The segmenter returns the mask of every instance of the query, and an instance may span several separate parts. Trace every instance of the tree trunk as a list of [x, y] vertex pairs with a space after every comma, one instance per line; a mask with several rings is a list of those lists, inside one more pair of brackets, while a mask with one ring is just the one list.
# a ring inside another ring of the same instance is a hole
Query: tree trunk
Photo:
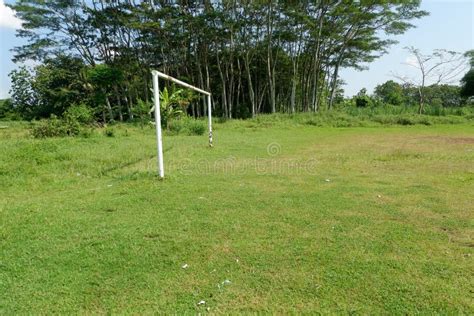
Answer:
[[254, 88], [253, 86], [251, 73], [250, 66], [249, 56], [249, 52], [247, 50], [244, 60], [246, 72], [248, 85], [250, 102], [251, 102], [252, 112], [252, 117], [255, 117], [256, 113], [256, 104]]
[[336, 63], [335, 67], [332, 80], [331, 82], [330, 101], [329, 99], [328, 109], [332, 109], [334, 104], [335, 97], [337, 85], [337, 81], [339, 68], [342, 61], [342, 54], [341, 56]]
[[109, 98], [104, 90], [105, 97], [106, 107], [106, 108], [109, 114], [109, 120], [112, 121], [114, 120], [113, 112], [112, 109]]
[[118, 109], [119, 117], [120, 122], [123, 122], [123, 120], [122, 105], [121, 100], [120, 93], [119, 93], [117, 85], [114, 85], [114, 92], [116, 96], [117, 105]]
[[419, 114], [423, 114], [424, 110], [424, 84], [418, 89], [419, 91], [419, 108], [418, 112]]

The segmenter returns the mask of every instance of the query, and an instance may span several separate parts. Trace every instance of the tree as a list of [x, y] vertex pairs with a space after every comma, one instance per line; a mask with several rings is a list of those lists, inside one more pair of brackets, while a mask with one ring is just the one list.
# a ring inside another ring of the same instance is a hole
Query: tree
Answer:
[[[339, 69], [343, 67], [353, 67], [357, 69], [364, 69], [363, 65], [374, 60], [381, 55], [387, 52], [387, 48], [392, 44], [397, 43], [392, 39], [388, 38], [388, 36], [402, 34], [414, 26], [408, 21], [428, 15], [426, 11], [418, 10], [420, 1], [409, 1], [387, 1], [383, 2], [373, 1], [361, 1], [357, 4], [349, 5], [337, 5], [335, 9], [335, 23], [332, 24], [333, 36], [336, 40], [334, 44], [334, 50], [331, 54], [332, 58], [333, 70], [331, 81], [331, 89], [329, 103], [329, 108], [331, 108], [334, 101]], [[388, 35], [384, 38], [380, 38], [382, 34]]]
[[462, 97], [467, 98], [474, 97], [474, 50], [470, 50], [464, 54], [465, 57], [469, 59], [470, 67], [469, 71], [465, 74], [461, 80], [461, 89], [460, 93]]
[[[26, 45], [15, 48], [15, 60], [35, 59], [41, 62], [61, 54], [80, 58], [89, 70], [99, 66], [94, 76], [89, 71], [79, 73], [88, 98], [95, 99], [98, 106], [104, 106], [109, 119], [123, 119], [126, 110], [130, 119], [138, 100], [150, 101], [150, 69], [155, 68], [212, 92], [214, 113], [229, 117], [255, 115], [264, 112], [281, 112], [315, 111], [326, 104], [329, 108], [337, 102], [341, 68], [348, 67], [363, 69], [365, 65], [382, 55], [393, 42], [393, 35], [401, 34], [413, 26], [409, 22], [428, 14], [419, 9], [420, 0], [357, 1], [282, 1], [274, 0], [138, 1], [120, 0], [62, 1], [18, 0], [12, 6], [24, 23], [18, 35], [27, 41]], [[190, 102], [190, 112], [196, 116], [206, 115], [206, 109], [197, 102]], [[110, 83], [104, 74], [106, 67], [122, 73]]]
[[403, 89], [401, 85], [393, 80], [390, 80], [386, 82], [375, 87], [374, 92], [375, 97], [381, 99], [384, 103], [394, 105], [402, 105], [404, 102]]
[[40, 65], [35, 68], [35, 75], [32, 81], [32, 88], [35, 93], [37, 105], [36, 106], [36, 117], [48, 117], [52, 114], [60, 117], [70, 106], [79, 104], [87, 101], [87, 95], [82, 83], [78, 75], [84, 67], [82, 59], [61, 54], [55, 57], [49, 57]]
[[[102, 110], [103, 115], [103, 119], [105, 122], [105, 111], [107, 111], [109, 116], [109, 120], [112, 121], [114, 120], [114, 116], [113, 109], [111, 104], [110, 99], [112, 93], [118, 93], [117, 88], [116, 88], [119, 83], [123, 78], [123, 74], [120, 69], [103, 64], [99, 64], [93, 67], [92, 67], [87, 70], [87, 78], [92, 84], [94, 88], [94, 93], [97, 104]], [[120, 118], [123, 121], [120, 104], [118, 104], [119, 108]]]
[[460, 93], [462, 97], [467, 98], [473, 97], [474, 95], [474, 68], [472, 69], [471, 69], [465, 74], [461, 80], [462, 86]]
[[9, 75], [11, 82], [11, 90], [10, 88], [11, 102], [13, 107], [20, 115], [26, 119], [33, 119], [36, 113], [35, 105], [36, 107], [36, 100], [34, 92], [32, 86], [32, 73], [24, 66], [22, 66], [18, 69], [12, 71]]
[[367, 91], [366, 88], [362, 88], [355, 97], [355, 102], [357, 107], [368, 107], [372, 105], [372, 99], [367, 95]]
[[1, 99], [0, 102], [0, 119], [6, 118], [9, 119], [14, 119], [18, 118], [18, 115], [16, 115], [16, 112], [12, 104], [11, 99]]
[[412, 77], [395, 74], [393, 75], [397, 78], [408, 84], [415, 86], [418, 91], [419, 114], [422, 114], [424, 110], [425, 98], [425, 87], [430, 84], [438, 85], [443, 83], [446, 84], [456, 81], [461, 73], [465, 70], [466, 64], [466, 59], [464, 55], [457, 52], [439, 49], [435, 50], [430, 54], [423, 54], [420, 50], [413, 47], [406, 47], [405, 49], [411, 54], [412, 60], [406, 64], [418, 70], [418, 77]]
[[460, 86], [454, 85], [438, 84], [440, 85], [432, 85], [425, 87], [425, 98], [426, 104], [434, 105], [438, 105], [446, 107], [454, 107], [462, 105], [462, 100], [460, 94]]

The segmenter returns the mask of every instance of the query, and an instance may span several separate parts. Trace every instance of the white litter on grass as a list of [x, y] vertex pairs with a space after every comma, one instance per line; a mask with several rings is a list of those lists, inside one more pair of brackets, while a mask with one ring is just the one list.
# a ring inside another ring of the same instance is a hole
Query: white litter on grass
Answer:
[[202, 300], [197, 303], [198, 307], [200, 305], [204, 305], [207, 303], [203, 300]]
[[190, 266], [188, 264], [184, 264], [183, 266], [182, 264], [182, 269], [186, 269]]
[[239, 259], [236, 259], [236, 263], [239, 263]]
[[222, 288], [226, 285], [232, 284], [231, 283], [231, 281], [227, 279], [225, 280], [216, 286], [220, 289], [221, 289], [222, 286]]
[[378, 199], [379, 198], [383, 197], [381, 195], [377, 195]]
[[332, 180], [328, 179], [325, 179], [325, 182], [330, 182]]

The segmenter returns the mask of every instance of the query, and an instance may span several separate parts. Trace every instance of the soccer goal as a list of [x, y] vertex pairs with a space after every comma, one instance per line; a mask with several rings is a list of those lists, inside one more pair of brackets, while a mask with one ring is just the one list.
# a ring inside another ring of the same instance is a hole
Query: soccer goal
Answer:
[[173, 82], [186, 88], [191, 89], [202, 94], [207, 96], [208, 116], [209, 145], [211, 148], [213, 145], [212, 124], [211, 103], [211, 93], [186, 83], [156, 70], [152, 70], [153, 83], [154, 109], [155, 120], [157, 143], [158, 167], [159, 177], [164, 178], [163, 148], [162, 141], [161, 117], [160, 108], [160, 101], [159, 78], [161, 78]]

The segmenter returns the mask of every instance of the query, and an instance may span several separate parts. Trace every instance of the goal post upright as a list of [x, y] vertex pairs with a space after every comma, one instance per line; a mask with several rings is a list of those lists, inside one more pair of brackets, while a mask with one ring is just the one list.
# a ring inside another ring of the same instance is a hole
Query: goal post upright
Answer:
[[163, 148], [162, 143], [162, 137], [160, 105], [160, 100], [159, 79], [160, 77], [175, 83], [184, 87], [198, 92], [207, 96], [208, 116], [209, 145], [209, 147], [213, 147], [212, 117], [212, 103], [211, 93], [186, 83], [156, 70], [152, 70], [154, 103], [155, 111], [154, 111], [156, 131], [157, 143], [158, 165], [158, 169], [160, 178], [164, 178]]
[[153, 86], [154, 102], [155, 112], [154, 110], [157, 144], [158, 168], [160, 178], [164, 178], [164, 171], [163, 154], [162, 137], [160, 105], [159, 86], [159, 76], [157, 71], [152, 71], [153, 79]]
[[209, 146], [212, 147], [213, 147], [213, 141], [212, 122], [212, 117], [211, 113], [212, 109], [211, 104], [211, 94], [209, 94], [208, 96], [207, 94], [208, 102], [207, 101], [208, 109], [208, 123], [209, 141]]

